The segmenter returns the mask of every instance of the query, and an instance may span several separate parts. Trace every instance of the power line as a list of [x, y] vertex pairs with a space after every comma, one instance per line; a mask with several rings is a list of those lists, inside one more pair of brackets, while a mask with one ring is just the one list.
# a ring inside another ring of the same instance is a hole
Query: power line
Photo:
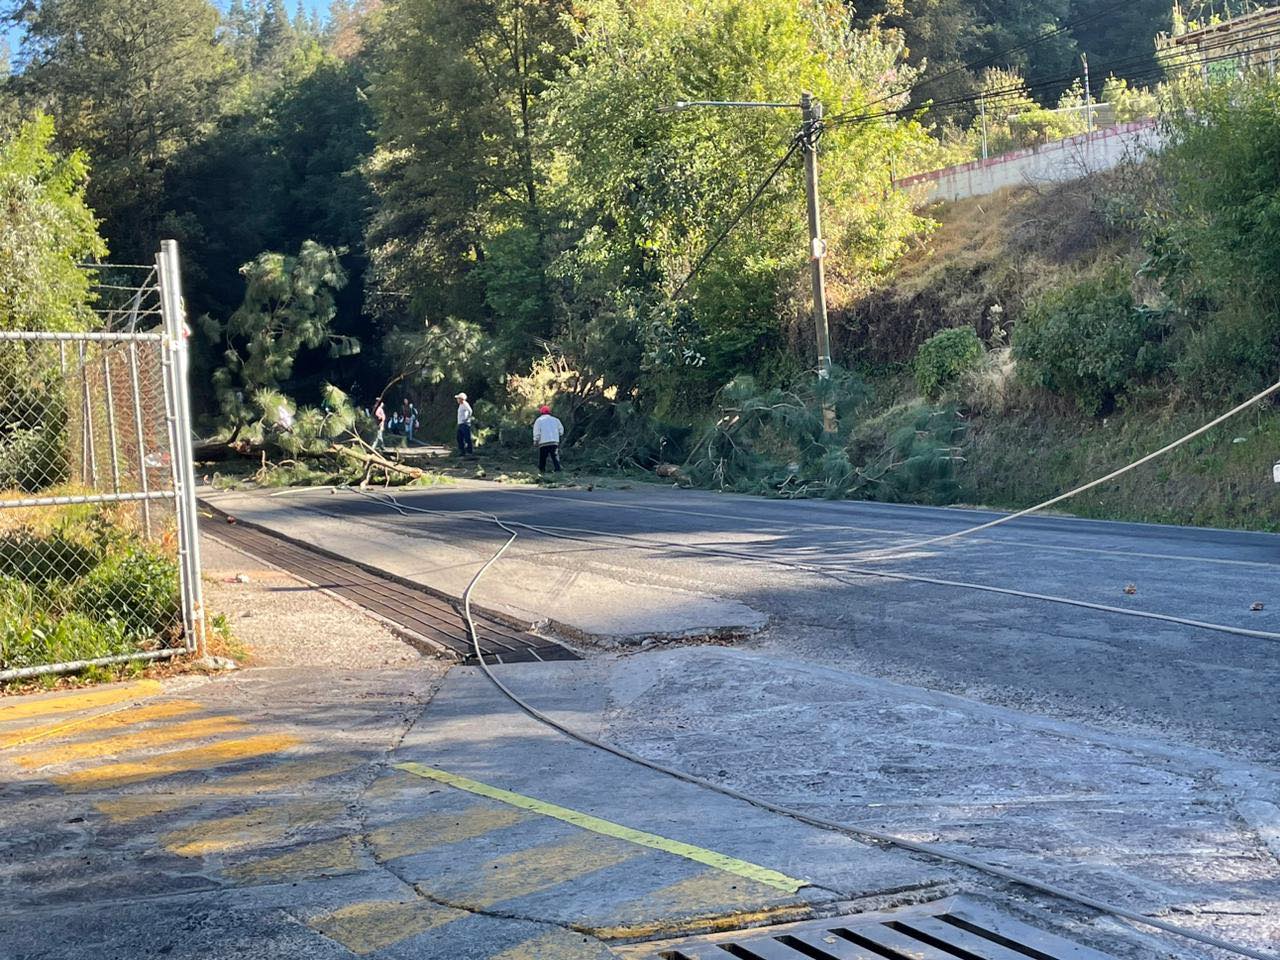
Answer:
[[[869, 113], [869, 108], [910, 93], [928, 84], [961, 71], [984, 65], [984, 60], [958, 67], [908, 88], [884, 96], [865, 105], [861, 113], [842, 113], [829, 118], [828, 122], [833, 124], [887, 117], [899, 117], [922, 110], [936, 111], [941, 108], [972, 105], [985, 100], [988, 104], [1003, 95], [1034, 91], [1061, 86], [1081, 78], [1075, 74], [1026, 81], [1019, 85], [910, 106]], [[1126, 79], [1136, 82], [1162, 76], [1166, 66], [1196, 65], [1198, 53], [1237, 46], [1240, 38], [1224, 37], [1202, 45], [1194, 52], [1172, 48], [1110, 61], [1105, 65], [1109, 75], [1134, 67], [1144, 67], [1139, 73], [1129, 75]], [[1007, 53], [1029, 46], [1109, 12], [1112, 8], [1103, 11], [1047, 32], [1019, 47], [1011, 48], [989, 59], [993, 60]], [[1249, 39], [1258, 40], [1277, 35], [1280, 31], [1257, 33]], [[1210, 63], [1231, 58], [1234, 54], [1214, 59], [1200, 57], [1199, 62]], [[1270, 52], [1271, 48], [1240, 51], [1240, 55]]]
[[[1012, 53], [1021, 51], [1112, 13], [1121, 4], [1115, 3], [1091, 14], [1060, 25], [1019, 44], [1002, 50], [983, 59], [958, 65], [903, 89], [886, 95], [863, 106], [863, 110], [915, 92], [920, 88], [957, 74], [990, 65], [995, 61]], [[830, 117], [832, 121], [840, 119], [842, 115]]]
[[731, 219], [707, 248], [694, 266], [673, 292], [672, 299], [678, 298], [685, 288], [707, 262], [721, 243], [753, 207], [786, 164], [795, 154], [801, 143], [801, 137], [793, 138], [787, 151], [778, 161], [764, 180], [755, 190], [747, 202]]
[[[1066, 76], [1025, 81], [977, 94], [971, 94], [914, 107], [909, 106], [871, 113], [839, 115], [828, 120], [828, 124], [837, 125], [894, 117], [898, 118], [927, 109], [932, 111], [984, 102], [990, 105], [1028, 95], [1033, 91], [1077, 80], [1077, 75]], [[1135, 80], [1163, 78], [1169, 69], [1201, 67], [1246, 56], [1273, 53], [1280, 49], [1280, 44], [1232, 51], [1215, 56], [1201, 56], [1183, 51], [1167, 50], [1157, 54], [1155, 67], [1129, 78]], [[1203, 52], [1235, 46], [1238, 41], [1223, 41], [1201, 46]], [[1280, 36], [1280, 29], [1257, 35], [1254, 39], [1266, 39]]]

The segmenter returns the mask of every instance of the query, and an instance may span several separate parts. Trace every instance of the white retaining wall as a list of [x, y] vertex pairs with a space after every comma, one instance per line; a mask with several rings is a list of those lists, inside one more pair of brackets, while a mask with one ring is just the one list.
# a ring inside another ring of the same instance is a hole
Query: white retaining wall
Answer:
[[1122, 124], [1033, 147], [901, 179], [895, 182], [896, 187], [916, 193], [921, 201], [955, 200], [989, 194], [1003, 188], [1042, 182], [1064, 182], [1114, 167], [1127, 157], [1156, 149], [1161, 145], [1161, 137], [1154, 120], [1142, 120]]

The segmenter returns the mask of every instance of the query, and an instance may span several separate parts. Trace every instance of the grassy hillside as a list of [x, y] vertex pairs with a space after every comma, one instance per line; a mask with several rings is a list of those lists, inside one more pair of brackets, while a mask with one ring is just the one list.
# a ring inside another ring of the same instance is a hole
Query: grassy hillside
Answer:
[[[994, 507], [1019, 508], [1039, 502], [1124, 465], [1186, 433], [1232, 406], [1229, 401], [1201, 401], [1172, 381], [1132, 390], [1098, 416], [1083, 415], [1077, 406], [1020, 379], [1006, 344], [1028, 307], [1038, 296], [1104, 270], [1117, 268], [1132, 276], [1136, 299], [1145, 297], [1137, 238], [1109, 218], [1107, 205], [1114, 204], [1114, 179], [1099, 178], [1045, 189], [1024, 188], [934, 208], [938, 227], [873, 290], [834, 311], [839, 352], [852, 363], [874, 372], [879, 399], [870, 419], [925, 406], [910, 375], [910, 363], [920, 344], [941, 329], [971, 325], [989, 347], [982, 365], [946, 397], [959, 404], [965, 426], [954, 487], [957, 500]], [[1254, 409], [1159, 460], [1064, 505], [1068, 511], [1090, 517], [1280, 530], [1280, 485], [1272, 482], [1271, 467], [1280, 457], [1280, 410], [1273, 404]]]

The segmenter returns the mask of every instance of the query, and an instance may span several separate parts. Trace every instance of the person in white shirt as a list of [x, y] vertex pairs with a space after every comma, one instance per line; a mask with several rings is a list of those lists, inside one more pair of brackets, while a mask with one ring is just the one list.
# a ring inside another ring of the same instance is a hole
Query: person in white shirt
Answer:
[[540, 409], [540, 415], [533, 424], [533, 441], [539, 452], [539, 472], [545, 473], [547, 462], [549, 458], [555, 471], [560, 472], [562, 468], [558, 452], [564, 429], [560, 420], [552, 415], [549, 407], [544, 405]]
[[454, 396], [458, 404], [457, 413], [457, 442], [460, 454], [464, 456], [474, 454], [474, 444], [472, 434], [472, 408], [465, 393], [460, 393]]
[[384, 447], [384, 433], [387, 421], [387, 417], [385, 408], [382, 397], [377, 397], [373, 414], [377, 424], [377, 433], [372, 446], [376, 450], [382, 450]]

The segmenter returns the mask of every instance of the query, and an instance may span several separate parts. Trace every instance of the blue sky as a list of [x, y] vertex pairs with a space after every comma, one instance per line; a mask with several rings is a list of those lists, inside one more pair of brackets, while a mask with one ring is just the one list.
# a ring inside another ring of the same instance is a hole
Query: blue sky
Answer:
[[[303, 0], [304, 4], [309, 11], [319, 11], [322, 15], [326, 13], [329, 7], [329, 0]], [[16, 30], [11, 30], [7, 32], [0, 31], [0, 35], [6, 40], [12, 50], [16, 53], [16, 49], [20, 42], [20, 33]], [[296, 9], [297, 0], [286, 0], [286, 7], [291, 17]], [[229, 0], [212, 0], [218, 7], [225, 10], [228, 5]]]

